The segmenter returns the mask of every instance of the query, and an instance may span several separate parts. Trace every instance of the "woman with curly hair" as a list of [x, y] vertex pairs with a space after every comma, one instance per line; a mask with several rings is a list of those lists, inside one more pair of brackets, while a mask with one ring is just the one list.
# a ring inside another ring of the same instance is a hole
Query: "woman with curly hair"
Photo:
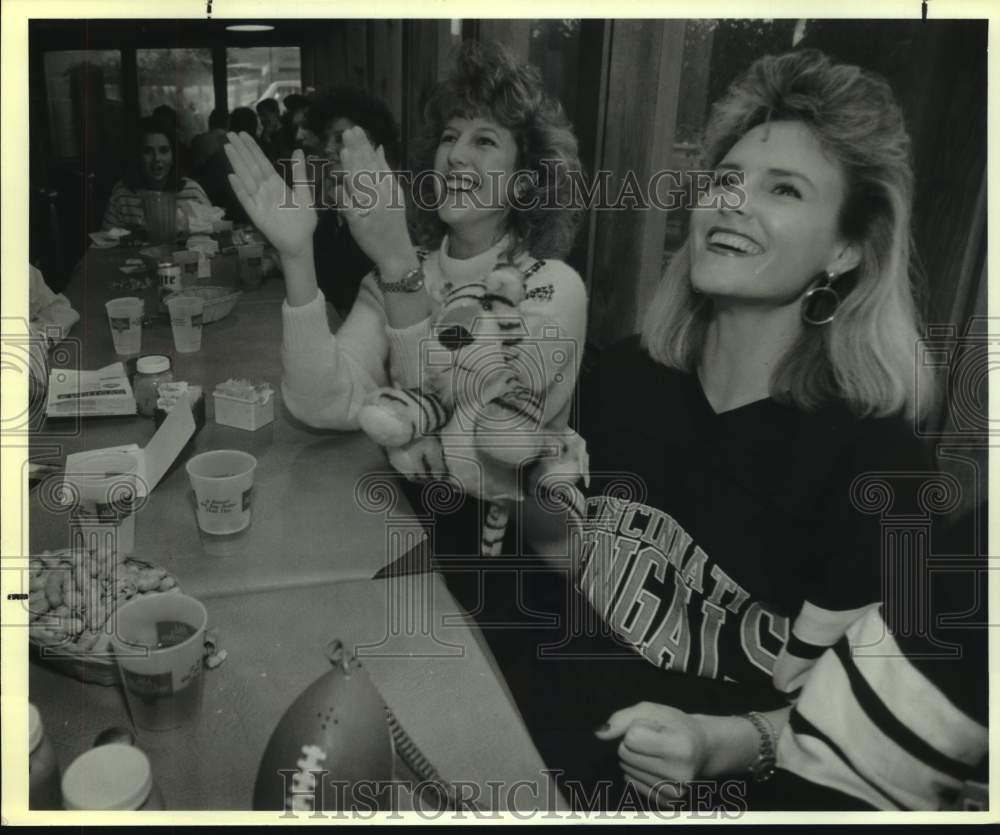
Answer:
[[[546, 762], [586, 786], [614, 786], [666, 807], [681, 802], [687, 783], [703, 779], [696, 802], [805, 808], [932, 808], [982, 749], [970, 722], [921, 675], [886, 676], [878, 658], [856, 661], [847, 642], [876, 634], [888, 562], [882, 518], [871, 501], [882, 479], [905, 476], [915, 495], [899, 495], [893, 513], [909, 513], [935, 464], [915, 438], [913, 420], [927, 413], [935, 397], [935, 382], [915, 360], [920, 327], [910, 236], [913, 177], [904, 118], [886, 81], [860, 67], [835, 64], [813, 49], [757, 60], [714, 107], [706, 132], [706, 162], [717, 174], [704, 207], [694, 206], [687, 242], [670, 262], [637, 335], [608, 350], [591, 375], [581, 381], [581, 433], [589, 445], [592, 481], [581, 518], [552, 517], [550, 554], [569, 556], [573, 582], [560, 590], [565, 634], [538, 634], [507, 673], [511, 687]], [[803, 778], [788, 795], [764, 799], [753, 780], [766, 781], [777, 765]]]
[[181, 174], [176, 137], [173, 127], [150, 116], [140, 120], [137, 126], [135, 155], [125, 177], [114, 186], [102, 221], [102, 230], [117, 227], [133, 229], [146, 227], [145, 213], [140, 192], [144, 189], [176, 192], [178, 202], [189, 201], [210, 206], [210, 201], [202, 187], [195, 181]]
[[391, 174], [385, 146], [374, 148], [364, 130], [357, 126], [343, 130], [340, 158], [360, 198], [342, 208], [355, 241], [376, 266], [362, 282], [358, 296], [336, 336], [331, 333], [315, 271], [312, 240], [317, 221], [301, 151], [294, 154], [295, 189], [291, 193], [249, 136], [231, 135], [227, 151], [234, 166], [233, 186], [250, 216], [281, 254], [288, 296], [283, 307], [283, 400], [295, 416], [316, 428], [358, 429], [360, 412], [374, 389], [390, 385], [409, 390], [420, 387], [420, 345], [432, 337], [433, 316], [449, 301], [502, 266], [519, 274], [520, 315], [550, 337], [539, 347], [542, 389], [536, 401], [541, 430], [561, 431], [567, 424], [586, 327], [586, 296], [582, 279], [561, 259], [569, 251], [580, 212], [573, 205], [536, 209], [549, 190], [565, 189], [563, 181], [580, 168], [575, 137], [560, 105], [544, 92], [538, 71], [519, 63], [502, 47], [469, 42], [461, 46], [453, 72], [435, 91], [427, 105], [425, 132], [419, 144], [422, 165], [412, 188], [418, 217], [415, 239], [410, 233], [398, 178]]

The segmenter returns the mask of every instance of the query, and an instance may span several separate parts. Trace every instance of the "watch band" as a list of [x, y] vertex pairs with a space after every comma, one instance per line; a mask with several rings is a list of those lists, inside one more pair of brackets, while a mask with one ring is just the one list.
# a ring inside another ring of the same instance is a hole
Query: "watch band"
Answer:
[[756, 728], [760, 738], [760, 743], [757, 755], [749, 767], [749, 772], [756, 782], [763, 782], [771, 778], [775, 772], [776, 756], [776, 734], [769, 720], [761, 714], [754, 710], [742, 715]]
[[373, 269], [376, 282], [383, 293], [392, 292], [401, 292], [410, 293], [418, 291], [424, 287], [424, 272], [422, 262], [419, 265], [407, 271], [404, 275], [401, 280], [394, 282], [388, 282], [384, 281], [377, 266]]

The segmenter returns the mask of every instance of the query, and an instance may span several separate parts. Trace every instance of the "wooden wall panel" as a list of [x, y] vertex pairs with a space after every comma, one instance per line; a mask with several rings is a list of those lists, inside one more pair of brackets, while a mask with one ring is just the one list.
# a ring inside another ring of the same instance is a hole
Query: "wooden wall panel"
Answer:
[[[684, 33], [684, 21], [615, 20], [612, 24], [607, 104], [601, 168], [612, 172], [608, 198], [613, 202], [628, 172], [633, 172], [644, 192], [652, 174], [669, 166], [675, 127]], [[655, 209], [629, 208], [596, 211], [589, 340], [602, 347], [638, 330], [639, 314], [661, 277], [666, 215]]]
[[403, 111], [402, 20], [376, 20], [369, 23], [369, 64], [368, 75], [370, 90], [386, 103], [398, 124], [402, 123]]

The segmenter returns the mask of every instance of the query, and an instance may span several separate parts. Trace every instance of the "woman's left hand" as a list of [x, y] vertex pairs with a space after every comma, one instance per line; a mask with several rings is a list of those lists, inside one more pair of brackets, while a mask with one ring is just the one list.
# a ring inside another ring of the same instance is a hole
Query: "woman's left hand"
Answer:
[[609, 741], [622, 738], [618, 748], [619, 761], [627, 781], [652, 803], [668, 803], [684, 795], [686, 790], [685, 784], [703, 774], [709, 754], [709, 738], [700, 718], [668, 706], [646, 702], [642, 702], [631, 707], [615, 712], [604, 726], [595, 732], [598, 738]]
[[344, 131], [340, 160], [346, 175], [346, 204], [342, 209], [349, 225], [352, 236], [361, 249], [386, 273], [394, 263], [413, 260], [413, 245], [409, 235], [403, 189], [387, 162], [382, 148], [374, 149], [362, 128], [354, 127]]

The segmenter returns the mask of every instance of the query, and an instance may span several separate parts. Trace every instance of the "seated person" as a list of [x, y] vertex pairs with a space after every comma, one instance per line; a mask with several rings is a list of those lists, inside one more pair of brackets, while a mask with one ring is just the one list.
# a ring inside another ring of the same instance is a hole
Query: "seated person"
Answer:
[[[784, 808], [802, 801], [793, 791], [770, 797], [774, 765], [821, 783], [825, 773], [845, 774], [836, 756], [823, 757], [827, 770], [807, 764], [823, 743], [808, 735], [803, 719], [839, 741], [874, 732], [849, 702], [861, 692], [832, 669], [847, 641], [870, 636], [883, 593], [884, 522], [856, 497], [866, 473], [933, 473], [934, 461], [914, 433], [912, 421], [932, 407], [935, 389], [929, 370], [913, 364], [913, 348], [922, 329], [910, 282], [912, 173], [904, 117], [887, 82], [867, 71], [835, 63], [813, 49], [757, 60], [714, 106], [706, 131], [706, 162], [717, 174], [646, 309], [641, 334], [607, 350], [580, 389], [581, 434], [588, 443], [591, 480], [585, 506], [553, 549], [537, 536], [538, 550], [553, 557], [553, 578], [531, 573], [518, 609], [562, 615], [558, 628], [539, 626], [519, 639], [486, 633], [540, 753], [568, 787], [610, 787], [669, 808], [685, 798], [685, 784], [698, 780], [743, 783], [748, 808]], [[895, 771], [913, 767], [884, 744], [869, 761]], [[866, 659], [870, 682], [904, 666], [884, 657]], [[500, 599], [488, 615], [491, 624], [509, 624]], [[799, 757], [787, 735], [778, 742], [786, 726], [799, 737]], [[541, 509], [530, 530], [543, 532]], [[890, 706], [900, 703], [886, 686]]]
[[191, 201], [211, 206], [208, 196], [199, 184], [181, 174], [177, 156], [175, 135], [170, 127], [151, 117], [140, 119], [136, 134], [135, 155], [123, 179], [114, 185], [102, 222], [102, 229], [121, 228], [145, 228], [145, 214], [140, 190], [171, 191], [176, 192], [178, 202]]
[[265, 99], [256, 104], [256, 111], [261, 127], [259, 142], [261, 148], [273, 164], [278, 159], [282, 147], [280, 139], [282, 128], [279, 103], [274, 99]]
[[317, 157], [328, 164], [314, 170], [321, 179], [318, 192], [322, 197], [317, 227], [313, 237], [313, 252], [318, 283], [326, 299], [332, 303], [342, 318], [346, 318], [357, 297], [361, 281], [372, 269], [373, 263], [353, 239], [345, 219], [338, 209], [344, 202], [344, 186], [340, 155], [343, 148], [343, 132], [357, 125], [362, 128], [373, 146], [385, 148], [387, 160], [392, 168], [398, 165], [398, 128], [388, 108], [381, 100], [356, 87], [340, 86], [311, 97], [304, 126], [309, 133], [322, 138], [322, 148]]
[[283, 127], [280, 137], [282, 156], [290, 156], [294, 149], [301, 148], [307, 153], [314, 153], [318, 151], [320, 141], [317, 135], [306, 126], [309, 102], [306, 96], [298, 94], [289, 94], [284, 98], [285, 112], [282, 117]]
[[[201, 169], [200, 181], [211, 201], [212, 205], [225, 208], [227, 218], [236, 223], [248, 223], [249, 219], [233, 193], [227, 176], [233, 171], [224, 151], [224, 140]], [[229, 117], [229, 130], [236, 132], [245, 132], [256, 138], [259, 133], [259, 122], [253, 109], [246, 107], [240, 107], [233, 110]]]
[[226, 132], [229, 116], [224, 108], [214, 108], [209, 116], [208, 122], [209, 130], [205, 133], [195, 136], [191, 145], [192, 173], [198, 180], [202, 169], [207, 162], [226, 143]]

